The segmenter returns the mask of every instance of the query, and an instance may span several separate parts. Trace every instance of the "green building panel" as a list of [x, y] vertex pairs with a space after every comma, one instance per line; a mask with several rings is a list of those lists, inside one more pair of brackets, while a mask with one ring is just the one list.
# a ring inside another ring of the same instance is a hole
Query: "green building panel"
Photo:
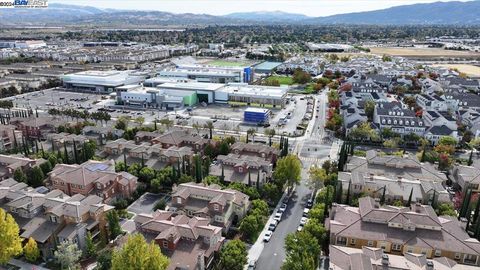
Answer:
[[183, 97], [183, 102], [185, 106], [192, 106], [198, 103], [198, 98], [196, 93], [192, 93], [194, 94], [188, 95]]

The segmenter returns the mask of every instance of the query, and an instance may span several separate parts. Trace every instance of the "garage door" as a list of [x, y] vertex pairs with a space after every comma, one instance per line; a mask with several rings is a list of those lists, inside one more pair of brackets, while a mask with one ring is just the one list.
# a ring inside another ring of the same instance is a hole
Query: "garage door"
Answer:
[[208, 94], [197, 94], [198, 102], [200, 103], [202, 102], [209, 103], [208, 98]]

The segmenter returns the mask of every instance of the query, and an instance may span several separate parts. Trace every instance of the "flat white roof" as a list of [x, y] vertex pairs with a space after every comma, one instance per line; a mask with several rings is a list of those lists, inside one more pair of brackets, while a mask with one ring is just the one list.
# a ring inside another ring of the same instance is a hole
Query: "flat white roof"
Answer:
[[143, 81], [144, 77], [140, 76], [132, 76], [130, 71], [96, 71], [93, 70], [89, 71], [84, 71], [76, 73], [65, 75], [62, 77], [63, 81], [74, 84], [93, 85], [97, 85], [118, 86], [124, 84], [134, 84]]
[[256, 85], [236, 84], [232, 84], [224, 87], [221, 91], [227, 93], [232, 96], [238, 95], [241, 96], [251, 96], [267, 98], [282, 98], [286, 95], [288, 91], [288, 87], [282, 87], [262, 86]]
[[224, 84], [214, 83], [189, 82], [185, 83], [180, 82], [178, 83], [165, 83], [158, 86], [158, 88], [162, 89], [162, 88], [178, 90], [189, 90], [212, 91], [216, 91], [226, 86]]
[[249, 107], [245, 109], [245, 112], [253, 112], [264, 113], [268, 113], [269, 111], [269, 109], [259, 108], [251, 107]]

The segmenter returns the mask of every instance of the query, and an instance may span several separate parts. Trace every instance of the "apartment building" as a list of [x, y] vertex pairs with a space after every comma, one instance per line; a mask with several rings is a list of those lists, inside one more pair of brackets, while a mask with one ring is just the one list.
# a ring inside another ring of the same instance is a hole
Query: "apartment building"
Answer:
[[375, 107], [373, 121], [381, 130], [385, 128], [389, 128], [393, 131], [403, 136], [412, 133], [423, 136], [426, 129], [424, 122], [421, 118], [418, 118], [412, 110], [406, 109], [402, 107], [402, 105], [398, 103], [380, 103]]
[[161, 247], [162, 251], [171, 260], [168, 269], [174, 270], [179, 269], [191, 270], [204, 269], [210, 269], [213, 265], [212, 263], [216, 253], [220, 251], [224, 241], [224, 237], [222, 237], [222, 227], [210, 225], [209, 219], [200, 217], [188, 217], [182, 214], [176, 215], [168, 211], [158, 210], [152, 214], [140, 214], [136, 216], [134, 220], [136, 229]]
[[103, 199], [104, 202], [110, 202], [122, 198], [129, 198], [136, 189], [137, 185], [137, 177], [125, 172], [115, 172], [115, 166], [113, 161], [108, 161], [102, 162], [90, 160], [80, 165], [75, 164], [71, 165], [63, 164], [57, 164], [49, 174], [47, 182], [53, 189], [59, 189], [69, 196], [73, 196], [79, 194], [86, 196], [94, 194]]
[[234, 220], [241, 220], [246, 214], [249, 208], [250, 204], [248, 196], [238, 191], [227, 189], [223, 190], [219, 187], [214, 185], [208, 186], [192, 183], [185, 183], [173, 188], [172, 199], [168, 206], [168, 210], [179, 214], [187, 215], [189, 217], [198, 217], [207, 218], [212, 225], [221, 227], [227, 232]]
[[480, 266], [480, 242], [470, 237], [465, 230], [465, 224], [453, 217], [444, 216], [438, 217], [431, 206], [417, 203], [413, 204], [409, 207], [380, 206], [379, 202], [370, 197], [361, 197], [359, 201], [359, 207], [353, 207], [346, 205], [334, 204], [325, 223], [327, 228], [330, 232], [330, 244], [355, 248], [370, 247], [381, 248], [385, 253], [403, 256], [408, 253], [423, 254], [429, 259], [440, 257], [445, 257], [458, 263], [463, 264]]
[[22, 140], [23, 136], [21, 131], [17, 130], [16, 130], [15, 126], [11, 125], [0, 125], [0, 152], [2, 152], [10, 150], [15, 148], [15, 143], [19, 148], [22, 144]]

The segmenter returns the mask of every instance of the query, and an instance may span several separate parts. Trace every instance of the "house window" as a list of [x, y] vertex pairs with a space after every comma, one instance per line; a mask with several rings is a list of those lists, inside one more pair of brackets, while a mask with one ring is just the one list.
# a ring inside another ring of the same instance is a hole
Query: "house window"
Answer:
[[337, 244], [344, 245], [346, 244], [346, 238], [344, 237], [337, 237]]
[[392, 246], [392, 250], [399, 251], [401, 250], [401, 244], [393, 244]]
[[460, 253], [455, 253], [455, 259], [460, 259], [461, 256]]
[[369, 240], [367, 243], [367, 244], [369, 247], [373, 247], [373, 241]]
[[177, 204], [181, 204], [182, 203], [182, 199], [179, 197], [177, 197]]
[[163, 241], [163, 243], [162, 243], [164, 248], [168, 248], [168, 241]]
[[219, 205], [215, 204], [214, 205], [214, 209], [215, 211], [219, 211]]
[[435, 255], [436, 257], [440, 257], [441, 255], [441, 250], [435, 250]]
[[241, 174], [243, 172], [243, 168], [241, 167], [239, 167], [238, 170]]
[[356, 240], [352, 238], [351, 240], [350, 238], [350, 245], [355, 245], [356, 241]]

